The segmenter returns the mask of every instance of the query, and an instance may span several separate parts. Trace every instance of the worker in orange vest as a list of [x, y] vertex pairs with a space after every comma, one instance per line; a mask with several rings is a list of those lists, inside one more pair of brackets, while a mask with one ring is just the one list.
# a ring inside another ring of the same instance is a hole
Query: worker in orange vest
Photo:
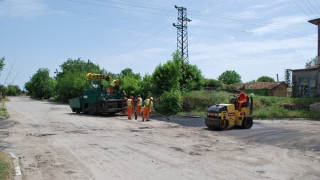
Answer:
[[239, 95], [239, 102], [238, 100], [239, 103], [238, 110], [240, 110], [242, 105], [242, 104], [247, 102], [247, 97], [244, 91], [242, 91]]
[[127, 99], [127, 109], [128, 119], [131, 120], [132, 115], [132, 111], [134, 104], [133, 98], [135, 97], [131, 96], [129, 97], [131, 98]]
[[110, 85], [110, 94], [113, 94], [114, 88], [115, 86], [119, 86], [119, 84], [118, 79], [116, 79], [112, 81]]
[[146, 116], [146, 121], [149, 121], [149, 117], [151, 110], [152, 108], [153, 110], [153, 97], [150, 97], [150, 99], [146, 99], [144, 102], [143, 114], [143, 118], [142, 120], [143, 122]]
[[135, 118], [136, 120], [138, 116], [141, 116], [141, 110], [143, 101], [140, 95], [139, 94], [136, 102], [136, 114]]

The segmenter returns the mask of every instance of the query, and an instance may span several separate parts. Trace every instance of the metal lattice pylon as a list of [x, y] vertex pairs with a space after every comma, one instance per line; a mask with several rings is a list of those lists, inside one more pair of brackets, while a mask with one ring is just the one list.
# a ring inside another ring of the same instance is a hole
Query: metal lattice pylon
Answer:
[[190, 22], [191, 20], [187, 18], [187, 9], [183, 7], [180, 7], [174, 6], [178, 11], [178, 13], [177, 24], [173, 23], [173, 26], [177, 28], [177, 49], [179, 54], [183, 59], [183, 63], [187, 63], [189, 62], [188, 51], [188, 37], [187, 26], [187, 22]]
[[285, 82], [287, 85], [291, 85], [291, 69], [285, 69]]

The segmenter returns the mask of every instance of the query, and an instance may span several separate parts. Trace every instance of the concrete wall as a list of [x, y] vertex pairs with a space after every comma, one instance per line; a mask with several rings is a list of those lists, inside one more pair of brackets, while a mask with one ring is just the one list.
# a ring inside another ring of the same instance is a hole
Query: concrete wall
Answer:
[[319, 68], [317, 69], [313, 69], [297, 70], [293, 70], [292, 73], [292, 80], [293, 84], [292, 89], [292, 93], [293, 97], [311, 97], [320, 96], [320, 72]]

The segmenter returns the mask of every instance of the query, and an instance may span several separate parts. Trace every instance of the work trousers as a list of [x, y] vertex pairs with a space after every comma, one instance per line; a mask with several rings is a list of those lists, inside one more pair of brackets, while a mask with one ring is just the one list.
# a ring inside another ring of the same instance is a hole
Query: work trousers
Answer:
[[141, 106], [139, 105], [137, 106], [136, 107], [136, 116], [141, 116]]
[[131, 119], [132, 117], [132, 106], [127, 106], [127, 109], [128, 119]]
[[149, 120], [150, 110], [150, 108], [148, 107], [144, 107], [143, 112], [143, 120], [144, 120], [146, 116], [147, 120]]
[[113, 86], [110, 86], [110, 94], [113, 94], [114, 88]]

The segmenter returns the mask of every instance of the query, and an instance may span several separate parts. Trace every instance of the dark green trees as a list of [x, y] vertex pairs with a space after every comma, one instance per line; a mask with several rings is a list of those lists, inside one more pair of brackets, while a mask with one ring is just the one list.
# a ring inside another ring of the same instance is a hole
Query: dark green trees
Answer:
[[32, 97], [40, 99], [41, 98], [49, 98], [54, 95], [56, 82], [54, 79], [49, 76], [49, 70], [45, 68], [40, 68], [31, 78], [26, 84], [25, 82], [25, 88], [29, 93]]
[[241, 77], [238, 73], [233, 70], [231, 71], [232, 70], [228, 70], [224, 72], [223, 72], [218, 78], [219, 81], [223, 82], [223, 83], [228, 85], [237, 83], [241, 83]]
[[91, 62], [85, 62], [85, 61], [80, 59], [80, 58], [74, 60], [69, 58], [68, 60], [61, 65], [60, 66], [62, 71], [57, 73], [57, 81], [56, 90], [58, 97], [61, 101], [66, 101], [71, 98], [82, 96], [83, 92], [86, 88], [86, 84], [90, 85], [91, 82], [86, 82], [86, 80], [85, 76], [88, 72], [93, 73], [101, 73], [102, 71], [99, 66], [94, 64]]

